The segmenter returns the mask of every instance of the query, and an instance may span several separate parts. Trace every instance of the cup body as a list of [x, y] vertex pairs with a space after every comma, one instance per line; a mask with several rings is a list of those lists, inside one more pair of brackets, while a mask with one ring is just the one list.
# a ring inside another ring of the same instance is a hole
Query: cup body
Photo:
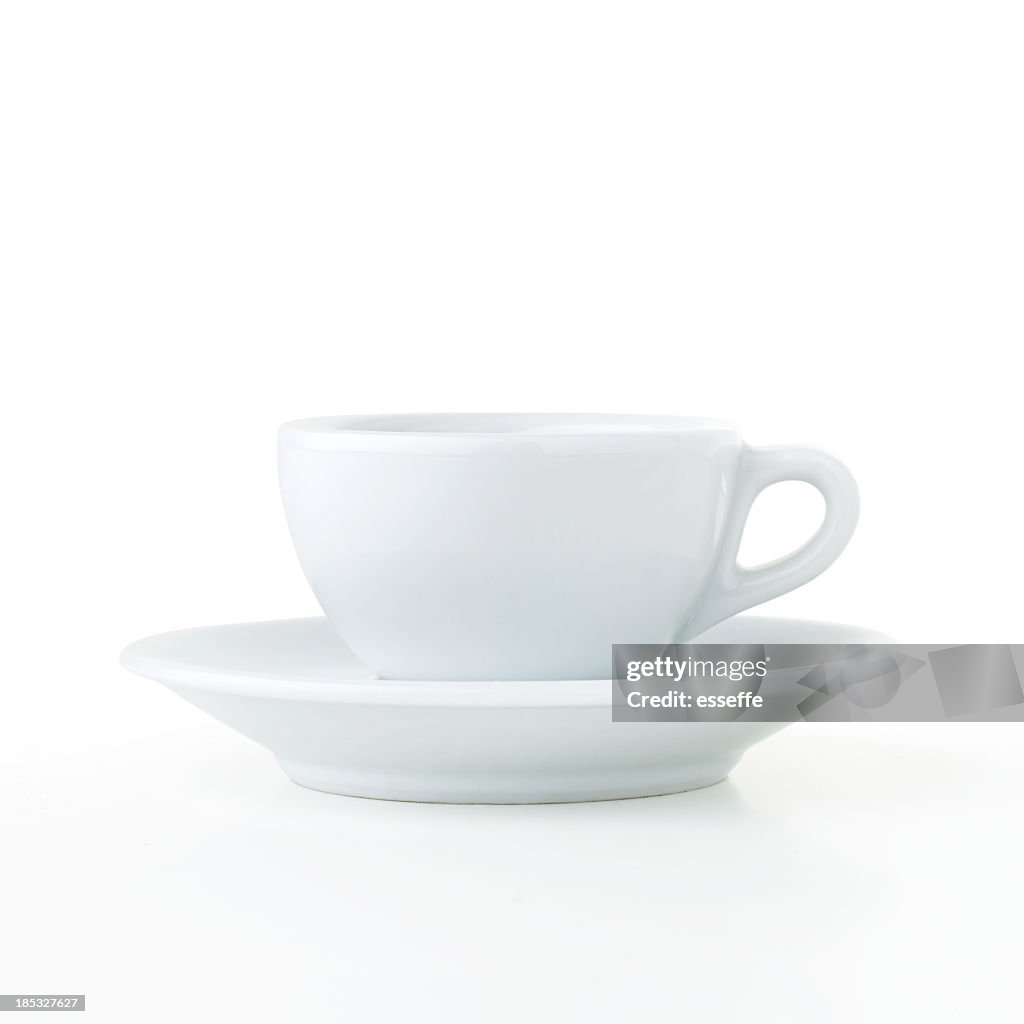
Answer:
[[717, 421], [666, 416], [456, 415], [333, 417], [285, 424], [279, 434], [280, 480], [288, 523], [302, 567], [323, 610], [358, 658], [386, 678], [475, 679], [599, 678], [609, 676], [612, 643], [661, 643], [677, 639], [698, 607], [720, 551], [744, 446], [733, 427]]

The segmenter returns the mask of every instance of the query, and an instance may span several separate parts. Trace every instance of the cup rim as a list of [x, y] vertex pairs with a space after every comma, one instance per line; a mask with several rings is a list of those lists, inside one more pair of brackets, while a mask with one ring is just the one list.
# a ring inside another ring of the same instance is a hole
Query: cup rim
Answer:
[[737, 437], [734, 426], [727, 421], [708, 417], [649, 414], [587, 413], [458, 413], [363, 414], [306, 418], [287, 422], [279, 430], [280, 445], [319, 450], [399, 450], [403, 451], [476, 450], [480, 448], [557, 449], [626, 449], [664, 443], [685, 435], [716, 433]]

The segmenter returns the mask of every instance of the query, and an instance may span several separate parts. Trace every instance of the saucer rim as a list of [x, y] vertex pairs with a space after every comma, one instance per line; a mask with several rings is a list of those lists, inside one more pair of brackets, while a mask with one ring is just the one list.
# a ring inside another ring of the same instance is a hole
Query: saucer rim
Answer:
[[[583, 680], [462, 680], [439, 681], [382, 679], [369, 672], [349, 678], [322, 680], [296, 678], [278, 674], [205, 667], [200, 663], [153, 650], [170, 640], [255, 627], [285, 631], [289, 629], [308, 629], [313, 623], [328, 625], [324, 616], [222, 624], [181, 629], [153, 635], [134, 642], [121, 652], [120, 665], [127, 670], [175, 689], [299, 702], [372, 706], [490, 708], [571, 708], [587, 707], [611, 710], [611, 678]], [[840, 642], [892, 643], [888, 636], [868, 628], [839, 623], [780, 616], [748, 616], [763, 623], [812, 623], [817, 627], [829, 627], [859, 635], [860, 641], [849, 640]], [[351, 653], [349, 671], [362, 668]]]

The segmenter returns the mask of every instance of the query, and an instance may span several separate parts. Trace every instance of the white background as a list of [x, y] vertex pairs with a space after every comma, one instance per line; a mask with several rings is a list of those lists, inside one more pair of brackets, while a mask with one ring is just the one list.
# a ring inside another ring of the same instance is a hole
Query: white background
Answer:
[[[326, 796], [288, 784], [267, 753], [116, 665], [119, 648], [140, 636], [182, 626], [317, 613], [290, 548], [276, 490], [274, 433], [279, 421], [314, 414], [434, 410], [654, 411], [731, 417], [753, 443], [817, 443], [844, 458], [861, 482], [863, 521], [847, 552], [826, 575], [765, 611], [859, 623], [914, 642], [1020, 641], [1022, 243], [1024, 235], [1024, 23], [1016, 3], [577, 2], [36, 3], [11, 0], [0, 11], [0, 201], [3, 673], [0, 712], [0, 992], [87, 992], [90, 1020], [789, 1021], [1008, 1019], [1018, 1012], [1022, 768], [1019, 726], [794, 728], [751, 752], [728, 783], [697, 794], [612, 804], [526, 808], [393, 805]], [[818, 511], [798, 489], [779, 490], [750, 525], [752, 561], [799, 543]]]

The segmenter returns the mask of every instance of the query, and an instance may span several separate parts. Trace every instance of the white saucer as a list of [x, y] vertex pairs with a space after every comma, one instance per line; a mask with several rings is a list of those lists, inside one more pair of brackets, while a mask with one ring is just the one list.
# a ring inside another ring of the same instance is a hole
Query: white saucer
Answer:
[[[354, 796], [409, 801], [468, 803], [526, 803], [584, 801], [659, 795], [700, 788], [723, 780], [749, 746], [784, 727], [782, 722], [612, 722], [611, 681], [417, 682], [375, 679], [350, 653], [323, 618], [226, 625], [173, 632], [141, 640], [123, 651], [120, 664], [137, 674], [157, 680], [214, 717], [271, 750], [292, 780], [311, 789]], [[856, 627], [782, 618], [736, 616], [699, 637], [705, 643], [839, 644], [885, 642], [885, 636]]]

